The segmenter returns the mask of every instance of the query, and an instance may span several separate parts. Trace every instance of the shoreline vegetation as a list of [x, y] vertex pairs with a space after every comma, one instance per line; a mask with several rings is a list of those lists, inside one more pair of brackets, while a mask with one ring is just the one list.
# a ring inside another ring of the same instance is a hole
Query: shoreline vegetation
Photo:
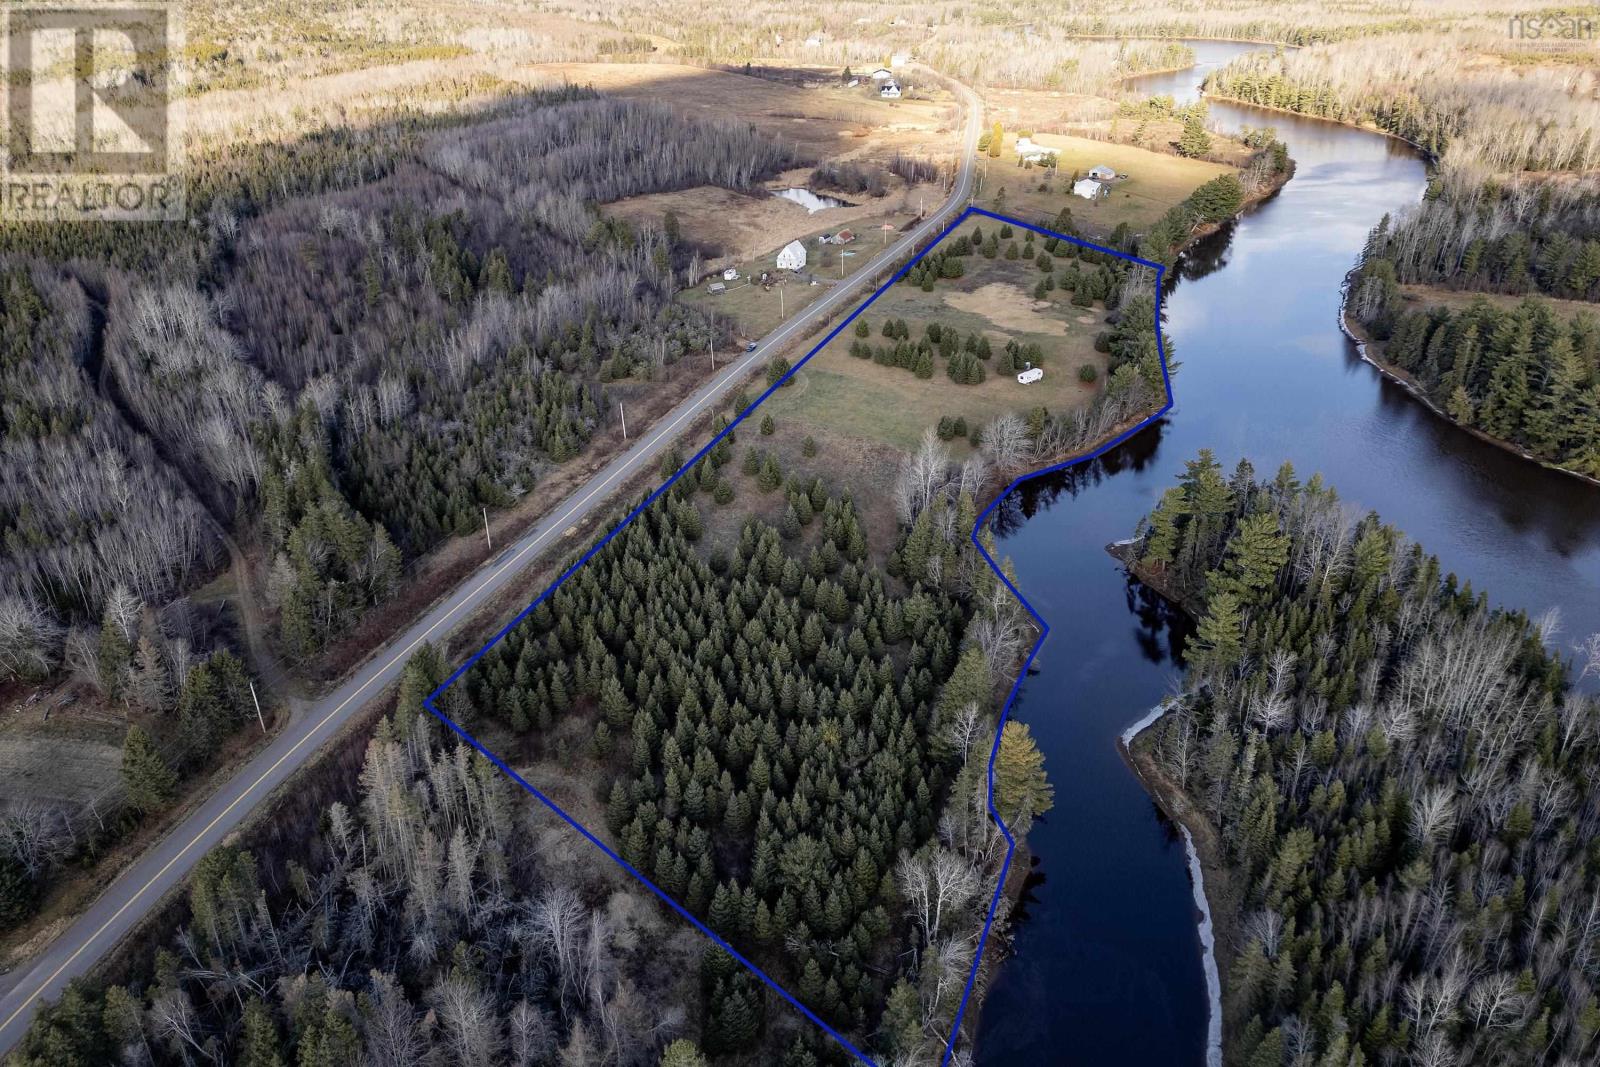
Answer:
[[1119, 753], [1165, 816], [1181, 829], [1196, 910], [1199, 916], [1197, 934], [1201, 944], [1202, 964], [1207, 987], [1208, 1013], [1206, 1052], [1207, 1067], [1223, 1067], [1222, 1019], [1222, 983], [1218, 959], [1220, 935], [1217, 916], [1223, 911], [1211, 901], [1227, 874], [1208, 826], [1190, 810], [1185, 797], [1164, 777], [1146, 751], [1138, 745], [1138, 738], [1171, 710], [1172, 701], [1163, 701], [1123, 731], [1118, 740]]
[[1404, 390], [1435, 416], [1477, 439], [1520, 458], [1600, 488], [1600, 479], [1541, 457], [1512, 442], [1495, 436], [1456, 418], [1432, 399], [1411, 374], [1382, 358], [1382, 342], [1373, 338], [1364, 326], [1352, 319], [1349, 306], [1354, 283], [1361, 270], [1360, 264], [1351, 270], [1343, 287], [1338, 317], [1341, 330], [1355, 346], [1362, 360], [1388, 380]]
[[[1495, 945], [1522, 911], [1568, 914], [1585, 877], [1564, 867], [1550, 874], [1563, 889], [1524, 880], [1531, 855], [1547, 866], [1570, 824], [1523, 797], [1498, 817], [1481, 810], [1482, 792], [1459, 782], [1459, 761], [1489, 758], [1475, 774], [1555, 774], [1565, 784], [1590, 756], [1590, 729], [1580, 725], [1593, 700], [1570, 690], [1571, 668], [1544, 648], [1544, 627], [1519, 613], [1498, 611], [1375, 515], [1352, 523], [1336, 493], [1315, 477], [1303, 484], [1287, 464], [1270, 480], [1257, 479], [1247, 459], [1229, 480], [1204, 450], [1128, 541], [1107, 547], [1131, 575], [1196, 621], [1184, 692], [1155, 707], [1122, 735], [1124, 756], [1162, 811], [1184, 828], [1216, 932], [1216, 951], [1230, 961], [1221, 1001], [1230, 1062], [1278, 1062], [1289, 1042], [1338, 1062], [1359, 1051], [1368, 1062], [1420, 1048], [1490, 1061], [1519, 1048], [1533, 1061], [1557, 1045], [1580, 1051], [1600, 1034], [1600, 1001], [1584, 986], [1569, 1000], [1559, 954], [1526, 960], [1527, 948], [1505, 957]], [[1510, 890], [1450, 920], [1479, 932], [1462, 958], [1430, 965], [1410, 906], [1456, 880], [1490, 878]], [[1534, 734], [1578, 727], [1556, 754]], [[1485, 1012], [1493, 990], [1514, 991], [1503, 1015]], [[1429, 737], [1426, 759], [1410, 755], [1415, 732]], [[1509, 746], [1485, 758], [1503, 729]]]

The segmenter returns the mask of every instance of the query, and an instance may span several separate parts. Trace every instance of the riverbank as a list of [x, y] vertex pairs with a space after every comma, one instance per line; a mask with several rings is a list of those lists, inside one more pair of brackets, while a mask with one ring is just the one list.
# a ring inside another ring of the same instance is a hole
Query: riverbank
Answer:
[[1202, 84], [1200, 91], [1203, 99], [1209, 102], [1220, 102], [1263, 112], [1283, 115], [1301, 121], [1308, 121], [1373, 134], [1401, 142], [1409, 146], [1421, 155], [1431, 170], [1438, 165], [1438, 157], [1423, 145], [1368, 122], [1353, 122], [1302, 113], [1283, 108], [1256, 103], [1245, 99], [1209, 90]]
[[[1223, 1009], [1222, 958], [1235, 959], [1242, 945], [1237, 924], [1242, 910], [1242, 890], [1227, 863], [1225, 849], [1213, 825], [1158, 759], [1150, 730], [1183, 696], [1164, 700], [1120, 733], [1117, 746], [1120, 755], [1162, 814], [1179, 828], [1184, 841], [1197, 914], [1209, 1008], [1206, 1049], [1207, 1067], [1221, 1067], [1225, 1016]], [[1130, 552], [1133, 540], [1107, 545], [1107, 550], [1128, 573], [1191, 618], [1196, 612], [1170, 591], [1160, 579], [1137, 565]]]
[[1139, 740], [1170, 709], [1170, 702], [1161, 703], [1123, 733], [1117, 746], [1125, 761], [1162, 813], [1178, 827], [1183, 837], [1196, 910], [1199, 915], [1198, 929], [1209, 1004], [1206, 1049], [1206, 1067], [1221, 1067], [1223, 1060], [1223, 995], [1218, 946], [1226, 946], [1231, 960], [1238, 952], [1236, 923], [1240, 902], [1235, 884], [1223, 861], [1223, 848], [1208, 820], [1193, 807], [1183, 789], [1161, 769], [1152, 751], [1153, 743]]
[[1577, 471], [1546, 460], [1514, 444], [1459, 421], [1434, 401], [1412, 375], [1383, 358], [1383, 346], [1349, 315], [1348, 306], [1353, 283], [1361, 268], [1359, 263], [1347, 275], [1341, 290], [1338, 320], [1341, 331], [1353, 342], [1361, 358], [1387, 379], [1402, 388], [1434, 415], [1457, 429], [1499, 449], [1548, 469], [1574, 478], [1600, 488], [1600, 480]]

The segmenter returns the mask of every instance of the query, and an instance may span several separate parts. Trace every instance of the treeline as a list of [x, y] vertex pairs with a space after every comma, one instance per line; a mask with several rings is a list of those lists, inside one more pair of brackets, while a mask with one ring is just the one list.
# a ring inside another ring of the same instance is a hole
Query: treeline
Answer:
[[811, 188], [822, 189], [855, 195], [882, 196], [888, 192], [890, 174], [882, 167], [874, 164], [851, 161], [829, 161], [813, 169], [808, 183]]
[[1255, 104], [1337, 121], [1368, 124], [1417, 144], [1452, 167], [1461, 166], [1484, 176], [1515, 171], [1587, 171], [1600, 162], [1600, 118], [1594, 110], [1589, 76], [1580, 65], [1559, 62], [1525, 67], [1502, 62], [1492, 54], [1506, 45], [1504, 33], [1404, 34], [1283, 51], [1246, 53], [1206, 77], [1206, 92]]
[[[1138, 243], [1140, 254], [1170, 267], [1179, 253], [1201, 227], [1221, 223], [1235, 216], [1243, 206], [1246, 190], [1237, 176], [1224, 174], [1203, 183], [1186, 199], [1168, 210]], [[1276, 164], [1280, 173], [1288, 164], [1286, 158], [1280, 165]]]
[[1382, 346], [1382, 359], [1414, 376], [1429, 398], [1455, 421], [1512, 444], [1544, 460], [1595, 477], [1600, 477], [1600, 318], [1584, 311], [1565, 319], [1550, 303], [1531, 296], [1510, 309], [1497, 307], [1482, 297], [1458, 311], [1444, 306], [1405, 307], [1390, 259], [1368, 258], [1355, 279], [1348, 309]]
[[1236, 935], [1225, 988], [1226, 1060], [1236, 1064], [1349, 1063], [1565, 1064], [1593, 1061], [1600, 1016], [1594, 967], [1596, 906], [1600, 888], [1594, 857], [1600, 744], [1594, 700], [1569, 690], [1563, 665], [1540, 642], [1547, 634], [1520, 614], [1499, 611], [1375, 514], [1352, 521], [1335, 492], [1316, 478], [1302, 484], [1290, 466], [1263, 480], [1243, 461], [1230, 477], [1203, 451], [1143, 524], [1135, 550], [1137, 572], [1196, 615], [1185, 693], [1143, 740], [1154, 765], [1214, 829], [1236, 902], [1221, 919]]
[[1398, 281], [1519, 295], [1534, 292], [1565, 299], [1600, 301], [1600, 189], [1592, 180], [1571, 181], [1520, 181], [1503, 184], [1492, 182], [1462, 188], [1463, 183], [1438, 183], [1428, 198], [1393, 221], [1385, 219], [1369, 240], [1366, 257], [1381, 257], [1393, 263]]
[[1026, 361], [1041, 362], [1043, 351], [1037, 343], [1021, 344], [1014, 339], [1006, 341], [998, 360], [994, 360], [994, 351], [988, 337], [970, 330], [963, 339], [959, 331], [934, 320], [924, 324], [922, 337], [912, 340], [910, 327], [903, 318], [884, 319], [881, 331], [890, 344], [872, 345], [861, 339], [871, 337], [871, 327], [865, 319], [858, 320], [855, 329], [857, 340], [852, 341], [848, 352], [856, 358], [871, 359], [880, 365], [905, 368], [924, 380], [934, 377], [935, 355], [944, 361], [947, 376], [956, 384], [981, 384], [987, 376], [986, 366], [992, 361], [997, 373], [1006, 374], [1021, 370]]

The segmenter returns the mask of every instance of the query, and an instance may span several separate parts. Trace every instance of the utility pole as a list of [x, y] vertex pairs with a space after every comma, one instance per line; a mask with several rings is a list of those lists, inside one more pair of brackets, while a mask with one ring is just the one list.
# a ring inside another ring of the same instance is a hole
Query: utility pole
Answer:
[[267, 733], [267, 729], [265, 725], [263, 713], [255, 689], [254, 691], [253, 680], [247, 679], [247, 681], [258, 718], [259, 723], [263, 733]]
[[482, 506], [482, 510], [487, 548], [492, 552], [492, 539], [490, 535], [489, 523], [487, 517], [486, 506]]
[[619, 401], [619, 412], [621, 415], [622, 430], [624, 439], [626, 442], [628, 436], [627, 432], [625, 410], [625, 406]]

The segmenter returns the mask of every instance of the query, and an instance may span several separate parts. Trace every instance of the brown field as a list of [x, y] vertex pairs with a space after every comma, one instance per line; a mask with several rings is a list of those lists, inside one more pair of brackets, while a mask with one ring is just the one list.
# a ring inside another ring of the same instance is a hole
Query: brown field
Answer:
[[660, 63], [559, 63], [539, 65], [536, 71], [555, 80], [589, 86], [617, 97], [656, 100], [697, 116], [738, 118], [797, 144], [816, 159], [887, 159], [895, 152], [950, 158], [959, 111], [956, 101], [943, 90], [931, 91], [929, 98], [886, 101], [838, 84], [820, 70], [813, 72], [816, 82], [801, 83], [681, 64]]
[[[967, 276], [953, 281], [941, 280], [931, 294], [905, 283], [895, 285], [862, 313], [872, 330], [871, 344], [884, 343], [879, 331], [885, 318], [904, 318], [918, 339], [926, 322], [935, 321], [959, 331], [985, 333], [998, 352], [1008, 338], [1042, 346], [1044, 379], [1027, 387], [995, 371], [992, 360], [985, 381], [975, 386], [952, 383], [938, 358], [933, 378], [921, 380], [908, 370], [852, 357], [848, 349], [856, 337], [852, 329], [844, 331], [796, 374], [794, 384], [771, 397], [761, 408], [781, 424], [791, 419], [817, 432], [857, 442], [887, 445], [902, 452], [915, 449], [924, 431], [945, 415], [963, 417], [972, 428], [1006, 412], [1024, 412], [1040, 404], [1058, 414], [1088, 402], [1103, 384], [1107, 357], [1092, 348], [1105, 311], [1070, 305], [1070, 294], [1054, 291], [1043, 303], [1032, 300], [1031, 288], [1042, 276], [1030, 261], [987, 260], [975, 255], [967, 260]], [[1095, 384], [1080, 383], [1076, 371], [1087, 362], [1100, 372]], [[953, 454], [963, 455], [969, 446], [959, 440], [951, 442]]]
[[[1068, 208], [1081, 231], [1103, 238], [1125, 221], [1135, 232], [1146, 232], [1168, 209], [1186, 199], [1199, 185], [1236, 168], [1119, 144], [1072, 136], [1040, 134], [1033, 140], [1062, 150], [1058, 168], [1018, 167], [1009, 134], [1006, 148], [999, 158], [980, 157], [981, 184], [977, 204], [1020, 219], [1051, 224], [1063, 206]], [[1124, 177], [1113, 184], [1109, 196], [1095, 202], [1070, 194], [1073, 172], [1083, 173], [1096, 164], [1109, 165]]]
[[127, 724], [120, 716], [77, 701], [62, 707], [71, 687], [64, 685], [45, 690], [31, 706], [10, 699], [0, 716], [0, 809], [27, 800], [62, 810], [71, 818], [99, 799], [102, 812], [120, 791], [121, 747]]
[[[1464, 309], [1481, 298], [1501, 309], [1515, 308], [1528, 298], [1522, 295], [1488, 293], [1424, 285], [1408, 284], [1400, 287], [1408, 310], [1431, 306], [1444, 306], [1454, 310]], [[1593, 302], [1553, 298], [1539, 294], [1529, 294], [1541, 302], [1548, 304], [1562, 317], [1570, 318], [1580, 313], [1595, 315], [1600, 311]]]

